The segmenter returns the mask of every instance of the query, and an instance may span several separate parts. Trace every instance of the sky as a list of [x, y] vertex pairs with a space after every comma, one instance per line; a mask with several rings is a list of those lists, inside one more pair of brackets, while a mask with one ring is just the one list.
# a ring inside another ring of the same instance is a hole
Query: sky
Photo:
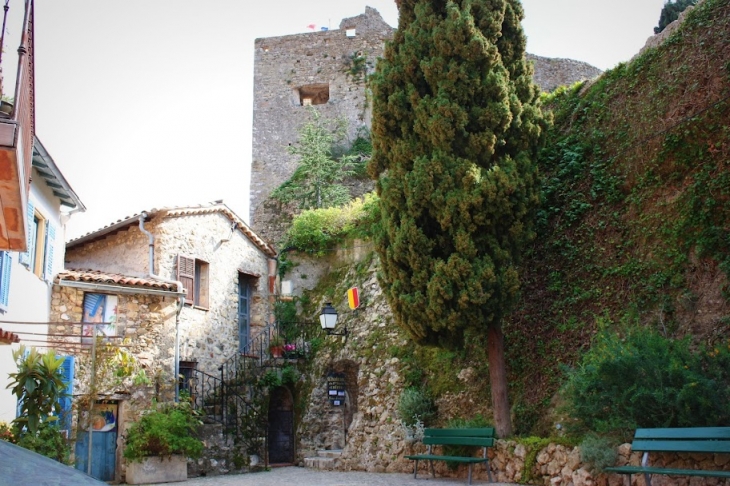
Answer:
[[[88, 210], [72, 216], [65, 231], [67, 241], [141, 211], [161, 207], [201, 204], [221, 199], [245, 220], [249, 220], [248, 194], [251, 139], [254, 39], [313, 31], [308, 26], [338, 28], [341, 19], [364, 13], [366, 5], [377, 9], [389, 24], [397, 27], [397, 10], [393, 0], [270, 0], [263, 2], [240, 0], [35, 0], [35, 63], [36, 133]], [[523, 0], [528, 53], [583, 61], [605, 70], [629, 59], [641, 49], [657, 24], [664, 0]], [[11, 56], [18, 47], [19, 29], [23, 0], [11, 0], [3, 63], [6, 91], [14, 75]]]

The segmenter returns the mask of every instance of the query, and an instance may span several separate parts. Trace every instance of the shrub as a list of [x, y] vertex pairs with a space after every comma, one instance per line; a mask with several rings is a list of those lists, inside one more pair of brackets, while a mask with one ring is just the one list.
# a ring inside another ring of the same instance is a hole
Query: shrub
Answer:
[[427, 425], [435, 418], [436, 414], [435, 403], [428, 393], [420, 388], [411, 387], [404, 390], [401, 394], [398, 405], [398, 410], [399, 416], [404, 425], [408, 427], [414, 427], [419, 421]]
[[364, 198], [354, 200], [343, 206], [320, 209], [307, 210], [295, 217], [287, 234], [287, 245], [303, 251], [321, 256], [327, 251], [334, 248], [337, 244], [348, 236], [364, 237], [368, 236], [369, 229], [374, 219], [372, 212], [376, 210], [377, 206], [374, 202], [378, 198], [373, 194], [367, 194]]
[[[449, 428], [481, 428], [493, 426], [492, 424], [480, 414], [468, 419], [460, 418], [454, 418], [448, 421], [447, 426]], [[443, 445], [443, 454], [449, 456], [473, 456], [477, 450], [482, 448], [478, 446]], [[456, 470], [460, 463], [452, 461], [446, 461], [447, 467], [451, 470]]]
[[607, 467], [613, 466], [616, 462], [617, 454], [616, 446], [615, 442], [606, 437], [598, 436], [594, 434], [588, 434], [580, 445], [581, 460], [592, 465], [595, 471], [600, 473]]
[[144, 457], [153, 456], [169, 456], [175, 454], [181, 454], [194, 459], [201, 456], [203, 449], [203, 443], [193, 435], [200, 424], [190, 402], [184, 401], [179, 403], [159, 404], [141, 417], [139, 421], [132, 424], [128, 430], [125, 438], [126, 444], [124, 451], [124, 457], [132, 461], [141, 461]]
[[590, 350], [584, 356], [578, 367], [570, 373], [564, 390], [568, 402], [566, 411], [576, 420], [579, 427], [603, 434], [617, 434], [627, 440], [636, 427], [672, 427], [715, 426], [725, 424], [730, 420], [730, 353], [726, 344], [708, 351], [701, 349], [692, 353], [688, 339], [676, 340], [668, 339], [651, 330], [636, 327], [624, 337], [612, 331], [601, 331]]
[[61, 430], [54, 424], [47, 422], [41, 422], [38, 427], [37, 434], [25, 433], [20, 436], [15, 443], [19, 446], [37, 453], [67, 465], [71, 464], [70, 457], [71, 449], [66, 439]]

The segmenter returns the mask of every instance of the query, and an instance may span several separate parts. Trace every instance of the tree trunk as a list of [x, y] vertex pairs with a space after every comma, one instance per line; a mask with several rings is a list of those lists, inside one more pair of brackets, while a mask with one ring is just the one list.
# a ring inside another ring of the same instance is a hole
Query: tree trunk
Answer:
[[504, 356], [504, 338], [501, 327], [501, 323], [489, 325], [487, 337], [488, 341], [487, 346], [492, 401], [496, 434], [500, 438], [505, 438], [512, 435], [512, 426], [511, 422], [505, 361]]

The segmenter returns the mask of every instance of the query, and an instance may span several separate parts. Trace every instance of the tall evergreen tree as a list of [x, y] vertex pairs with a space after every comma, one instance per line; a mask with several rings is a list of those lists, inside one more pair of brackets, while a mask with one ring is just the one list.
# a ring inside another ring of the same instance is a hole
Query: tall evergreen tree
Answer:
[[517, 266], [522, 248], [532, 238], [531, 220], [538, 201], [538, 176], [534, 162], [546, 123], [537, 103], [538, 91], [532, 80], [532, 70], [525, 60], [525, 40], [520, 23], [524, 14], [519, 0], [399, 0], [399, 29], [387, 47], [370, 84], [373, 91], [373, 156], [368, 167], [380, 196], [382, 220], [376, 243], [382, 266], [381, 282], [397, 323], [418, 343], [452, 348], [462, 346], [466, 330], [486, 331], [495, 422], [500, 437], [511, 434], [501, 319], [517, 298], [519, 286]]

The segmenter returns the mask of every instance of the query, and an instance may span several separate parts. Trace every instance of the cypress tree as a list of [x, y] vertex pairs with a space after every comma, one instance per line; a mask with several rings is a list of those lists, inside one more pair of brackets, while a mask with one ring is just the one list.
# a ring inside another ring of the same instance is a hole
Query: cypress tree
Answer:
[[486, 332], [495, 422], [500, 437], [511, 433], [502, 340], [501, 319], [517, 299], [519, 287], [517, 267], [523, 247], [532, 237], [531, 222], [538, 200], [536, 156], [546, 123], [537, 102], [538, 91], [532, 80], [532, 67], [525, 62], [525, 39], [520, 23], [524, 14], [519, 0], [399, 0], [399, 29], [387, 47], [370, 84], [373, 92], [373, 155], [368, 167], [380, 197], [382, 221], [375, 243], [381, 262], [381, 283], [397, 323], [419, 344], [455, 348], [462, 347], [466, 331]]

